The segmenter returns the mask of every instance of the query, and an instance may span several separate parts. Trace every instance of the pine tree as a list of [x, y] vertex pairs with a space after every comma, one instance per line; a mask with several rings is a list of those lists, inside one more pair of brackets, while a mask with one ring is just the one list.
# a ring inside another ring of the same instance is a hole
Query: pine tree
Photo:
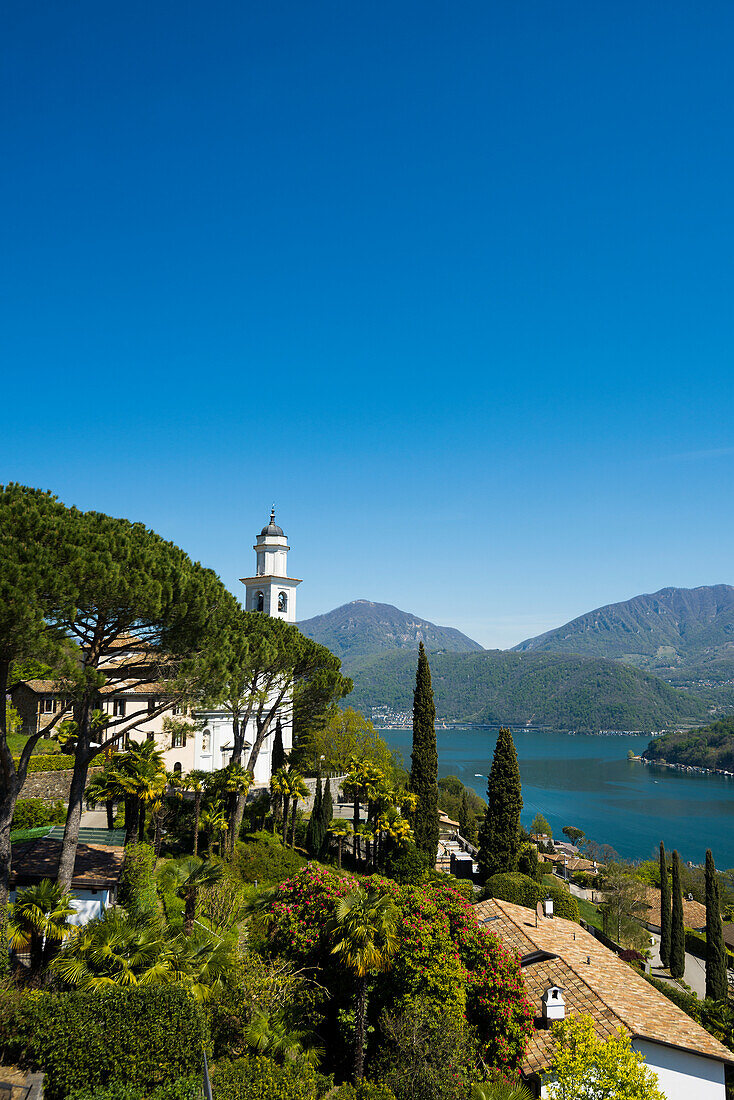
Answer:
[[706, 907], [706, 997], [715, 1000], [724, 1000], [728, 995], [727, 969], [720, 912], [719, 884], [717, 879], [714, 861], [711, 850], [707, 850], [705, 867]]
[[317, 782], [312, 810], [307, 827], [305, 841], [305, 845], [308, 852], [313, 857], [317, 856], [320, 850], [323, 838], [321, 832], [322, 787], [320, 772], [317, 778]]
[[672, 977], [677, 978], [682, 978], [685, 971], [685, 943], [679, 858], [678, 853], [674, 849], [672, 859], [672, 911], [670, 961], [669, 969]]
[[659, 857], [660, 879], [661, 928], [660, 951], [660, 958], [662, 966], [666, 969], [670, 964], [671, 926], [671, 905], [670, 884], [668, 876], [665, 851], [663, 842], [661, 840]]
[[511, 732], [506, 728], [500, 728], [488, 782], [487, 795], [488, 806], [479, 833], [479, 851], [478, 860], [481, 872], [486, 878], [496, 873], [517, 871], [520, 848], [520, 816], [522, 808], [521, 781], [515, 748]]
[[286, 765], [286, 756], [283, 745], [282, 730], [280, 718], [278, 718], [276, 723], [271, 761], [271, 774], [274, 774]]
[[427, 856], [430, 868], [435, 865], [439, 836], [438, 813], [438, 759], [435, 728], [435, 707], [429, 666], [424, 645], [420, 642], [413, 712], [413, 747], [411, 761], [410, 790], [417, 795], [417, 806], [414, 821], [414, 834], [416, 846]]
[[325, 855], [328, 850], [327, 834], [332, 822], [333, 816], [333, 802], [331, 792], [329, 779], [327, 778], [325, 784], [323, 796], [320, 811], [320, 837], [321, 839], [319, 851], [319, 855]]

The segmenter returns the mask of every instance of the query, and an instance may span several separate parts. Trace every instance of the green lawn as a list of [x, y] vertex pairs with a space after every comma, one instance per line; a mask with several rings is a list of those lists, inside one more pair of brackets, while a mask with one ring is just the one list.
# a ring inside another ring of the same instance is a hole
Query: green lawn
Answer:
[[[60, 748], [58, 742], [48, 739], [40, 738], [33, 750], [33, 754], [55, 754], [59, 752]], [[26, 742], [27, 738], [24, 734], [19, 734], [15, 733], [8, 736], [7, 740], [11, 753], [16, 756], [20, 754]]]
[[585, 899], [577, 898], [580, 916], [587, 924], [592, 925], [603, 931], [603, 923], [601, 915], [598, 910], [597, 906]]

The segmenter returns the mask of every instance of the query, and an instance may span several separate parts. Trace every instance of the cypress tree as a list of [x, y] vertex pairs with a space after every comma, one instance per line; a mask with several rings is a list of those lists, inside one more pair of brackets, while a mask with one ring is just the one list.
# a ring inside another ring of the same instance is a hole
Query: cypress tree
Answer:
[[672, 859], [672, 909], [670, 959], [669, 967], [672, 978], [682, 978], [685, 971], [685, 944], [680, 870], [678, 853], [674, 849]]
[[478, 860], [481, 871], [485, 877], [504, 872], [513, 872], [517, 870], [521, 842], [520, 817], [522, 807], [521, 782], [514, 743], [510, 729], [502, 727], [499, 732], [488, 782], [487, 795], [488, 806], [479, 833], [479, 851]]
[[325, 855], [328, 851], [327, 835], [333, 819], [333, 802], [331, 792], [329, 779], [327, 778], [325, 785], [321, 806], [320, 821], [320, 835], [321, 839], [319, 853], [321, 855]]
[[438, 761], [435, 728], [435, 707], [429, 666], [424, 645], [420, 642], [413, 712], [413, 745], [411, 761], [410, 790], [418, 796], [414, 822], [415, 846], [427, 856], [430, 868], [435, 866], [439, 837], [438, 814], [438, 787], [437, 783]]
[[312, 810], [306, 830], [305, 845], [310, 856], [317, 856], [320, 850], [322, 841], [321, 830], [322, 786], [320, 772], [317, 777], [317, 782]]
[[720, 909], [719, 886], [711, 850], [707, 850], [705, 866], [706, 910], [706, 997], [715, 1000], [722, 1000], [728, 997], [727, 971]]
[[286, 765], [286, 757], [283, 745], [282, 730], [280, 718], [277, 718], [271, 760], [271, 774], [274, 774]]
[[661, 840], [659, 857], [660, 879], [661, 929], [660, 950], [660, 957], [662, 966], [667, 969], [670, 964], [671, 924], [671, 904], [670, 885], [668, 876], [665, 851], [663, 842]]

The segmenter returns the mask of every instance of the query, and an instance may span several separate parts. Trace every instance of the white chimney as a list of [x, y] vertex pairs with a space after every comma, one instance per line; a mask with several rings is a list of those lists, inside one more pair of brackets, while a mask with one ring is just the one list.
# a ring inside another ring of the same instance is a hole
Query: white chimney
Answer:
[[553, 900], [550, 898], [546, 898], [543, 903], [544, 914], [546, 918], [553, 918]]
[[565, 1000], [562, 987], [552, 985], [546, 990], [541, 999], [543, 1020], [549, 1027], [553, 1022], [565, 1019]]

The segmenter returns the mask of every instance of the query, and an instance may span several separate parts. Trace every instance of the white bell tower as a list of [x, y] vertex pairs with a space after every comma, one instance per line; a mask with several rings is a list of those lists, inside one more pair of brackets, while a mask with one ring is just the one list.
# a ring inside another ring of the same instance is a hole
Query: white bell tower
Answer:
[[269, 524], [263, 528], [253, 547], [256, 552], [256, 576], [240, 579], [246, 588], [245, 611], [259, 611], [291, 623], [296, 623], [296, 587], [302, 582], [298, 579], [289, 578], [287, 574], [287, 555], [290, 548], [282, 528], [275, 523], [275, 508], [271, 512]]

